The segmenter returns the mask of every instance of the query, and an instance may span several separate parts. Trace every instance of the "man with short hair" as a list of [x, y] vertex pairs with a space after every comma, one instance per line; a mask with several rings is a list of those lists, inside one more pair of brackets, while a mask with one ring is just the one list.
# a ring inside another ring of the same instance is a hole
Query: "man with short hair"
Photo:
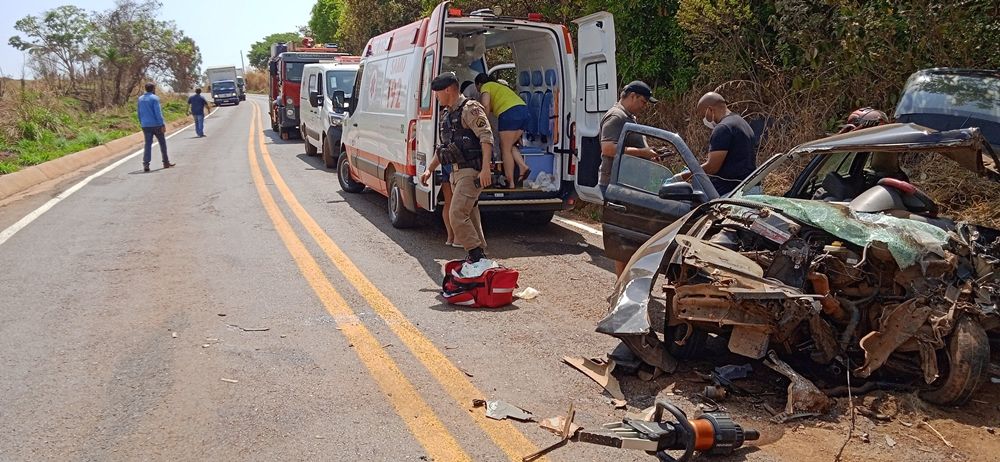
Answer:
[[466, 250], [468, 263], [475, 263], [485, 258], [485, 240], [482, 229], [478, 200], [483, 188], [490, 185], [492, 181], [491, 169], [493, 134], [489, 120], [483, 107], [479, 102], [467, 98], [461, 94], [457, 77], [454, 72], [444, 72], [431, 81], [431, 88], [435, 93], [439, 104], [446, 108], [441, 114], [440, 137], [442, 143], [429, 163], [428, 168], [420, 177], [421, 183], [426, 184], [433, 170], [439, 164], [452, 164], [450, 177], [453, 193], [449, 214], [456, 241]]
[[[600, 128], [600, 137], [602, 161], [600, 167], [598, 183], [602, 193], [606, 193], [610, 180], [618, 143], [625, 123], [637, 123], [636, 115], [646, 110], [649, 105], [659, 102], [652, 95], [651, 88], [645, 83], [641, 81], [633, 81], [624, 87], [620, 95], [620, 100], [606, 112], [601, 121]], [[647, 145], [644, 137], [637, 133], [630, 133], [625, 140], [624, 154], [650, 159], [655, 157], [659, 154]], [[625, 267], [626, 262], [615, 260], [615, 267], [616, 275], [620, 275]]]
[[138, 98], [137, 111], [139, 120], [143, 131], [144, 139], [143, 172], [150, 172], [149, 164], [151, 159], [151, 151], [153, 136], [159, 143], [164, 169], [175, 166], [168, 158], [165, 134], [165, 125], [159, 99], [155, 94], [155, 84], [146, 82], [145, 87], [146, 93]]
[[205, 137], [204, 129], [205, 109], [208, 104], [207, 100], [201, 94], [203, 90], [199, 87], [195, 89], [195, 94], [188, 98], [188, 113], [192, 115], [194, 120], [195, 130], [198, 137]]
[[[754, 134], [748, 123], [738, 114], [730, 112], [726, 100], [717, 92], [709, 92], [701, 97], [696, 108], [696, 115], [702, 115], [705, 126], [712, 130], [710, 137], [707, 159], [701, 166], [720, 196], [731, 192], [740, 182], [748, 177], [756, 168], [756, 162], [753, 143]], [[685, 179], [691, 176], [687, 173]]]

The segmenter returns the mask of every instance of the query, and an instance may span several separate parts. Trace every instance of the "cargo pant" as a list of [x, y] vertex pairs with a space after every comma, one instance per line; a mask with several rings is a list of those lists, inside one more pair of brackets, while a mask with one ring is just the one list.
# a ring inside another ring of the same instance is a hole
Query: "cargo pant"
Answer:
[[479, 175], [479, 171], [472, 168], [453, 168], [450, 179], [452, 185], [453, 193], [449, 216], [455, 235], [455, 241], [468, 251], [478, 247], [485, 249], [486, 243], [482, 228], [478, 202], [479, 196], [483, 188], [475, 186], [475, 182]]

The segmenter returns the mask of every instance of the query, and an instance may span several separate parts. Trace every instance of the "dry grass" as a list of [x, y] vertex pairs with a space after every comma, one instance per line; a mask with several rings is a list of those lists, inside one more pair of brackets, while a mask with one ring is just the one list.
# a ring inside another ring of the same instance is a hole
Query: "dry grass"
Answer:
[[957, 163], [940, 154], [934, 153], [929, 155], [905, 156], [901, 163], [901, 168], [908, 173], [910, 180], [929, 196], [940, 206], [942, 215], [946, 215], [958, 220], [992, 228], [1000, 229], [1000, 194], [996, 194], [1000, 186], [996, 181], [985, 178], [962, 167]]

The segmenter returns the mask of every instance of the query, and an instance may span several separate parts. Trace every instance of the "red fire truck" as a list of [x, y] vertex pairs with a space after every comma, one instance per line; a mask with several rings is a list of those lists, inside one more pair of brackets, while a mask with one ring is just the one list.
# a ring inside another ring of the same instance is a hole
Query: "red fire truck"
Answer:
[[301, 45], [297, 45], [293, 42], [282, 42], [271, 44], [271, 57], [268, 64], [269, 72], [270, 110], [271, 126], [274, 131], [279, 133], [282, 139], [288, 139], [291, 134], [298, 133], [300, 117], [299, 98], [302, 74], [304, 65], [332, 59], [337, 56], [345, 56], [349, 54], [341, 52], [335, 44], [314, 45], [313, 40], [307, 37], [303, 39]]

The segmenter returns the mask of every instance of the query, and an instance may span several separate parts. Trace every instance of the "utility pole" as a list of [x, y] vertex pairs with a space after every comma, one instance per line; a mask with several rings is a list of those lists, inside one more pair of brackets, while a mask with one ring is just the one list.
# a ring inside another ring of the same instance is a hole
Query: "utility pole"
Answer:
[[242, 52], [242, 50], [240, 50], [241, 66], [242, 69], [244, 73], [244, 75], [246, 74], [244, 58], [244, 56]]

